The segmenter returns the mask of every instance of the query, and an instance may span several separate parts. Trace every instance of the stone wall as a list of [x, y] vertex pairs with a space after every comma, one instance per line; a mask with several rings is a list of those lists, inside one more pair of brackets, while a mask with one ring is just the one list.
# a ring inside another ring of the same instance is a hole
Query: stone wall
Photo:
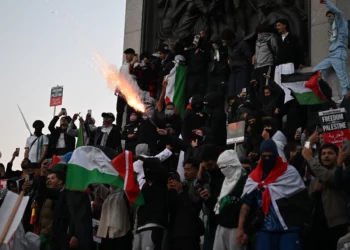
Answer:
[[[328, 33], [328, 23], [325, 15], [327, 11], [327, 7], [323, 4], [320, 4], [320, 0], [311, 0], [311, 61], [312, 67], [316, 66], [321, 61], [328, 56], [329, 48]], [[330, 70], [325, 76], [326, 80], [331, 86], [333, 90], [333, 95], [335, 99], [339, 99], [341, 93], [339, 86], [339, 82], [333, 70]], [[350, 0], [332, 0], [336, 5], [343, 13], [343, 17], [347, 20], [350, 20]], [[350, 69], [349, 64], [350, 60], [348, 56], [348, 60], [347, 69], [349, 75]], [[305, 71], [310, 70], [308, 67]]]
[[[327, 34], [328, 24], [325, 14], [327, 10], [326, 5], [320, 4], [320, 0], [304, 0], [307, 1], [311, 1], [311, 18], [310, 22], [311, 28], [311, 35], [310, 33], [311, 43], [310, 49], [311, 55], [311, 67], [303, 69], [305, 71], [309, 71], [321, 61], [328, 56], [329, 43]], [[142, 26], [143, 0], [127, 0], [126, 3], [125, 34], [124, 41], [124, 48], [130, 47], [135, 49], [138, 54], [141, 48], [142, 32]], [[325, 76], [327, 81], [329, 82], [333, 89], [333, 94], [336, 98], [339, 98], [340, 91], [339, 86], [339, 82], [333, 70], [330, 70]], [[350, 20], [350, 0], [332, 0], [343, 13], [343, 15], [346, 20]], [[349, 65], [350, 59], [348, 56], [348, 66], [347, 64], [348, 73], [350, 73], [350, 69]]]

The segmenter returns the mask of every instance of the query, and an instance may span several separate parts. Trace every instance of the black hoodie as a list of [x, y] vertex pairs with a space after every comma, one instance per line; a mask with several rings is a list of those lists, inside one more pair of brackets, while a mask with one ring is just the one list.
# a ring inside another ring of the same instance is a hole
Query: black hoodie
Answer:
[[209, 118], [207, 123], [207, 127], [209, 127], [212, 133], [214, 138], [214, 142], [216, 145], [226, 147], [227, 135], [226, 118], [226, 114], [224, 110], [224, 101], [219, 93], [215, 92], [209, 92], [205, 97], [206, 107], [208, 111], [209, 115]]

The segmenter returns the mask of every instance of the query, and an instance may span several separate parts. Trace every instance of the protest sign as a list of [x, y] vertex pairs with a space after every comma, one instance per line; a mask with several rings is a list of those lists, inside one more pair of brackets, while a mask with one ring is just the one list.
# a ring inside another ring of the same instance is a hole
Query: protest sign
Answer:
[[227, 144], [231, 144], [240, 143], [244, 141], [244, 137], [245, 121], [240, 121], [242, 122], [239, 122], [228, 124], [227, 129]]
[[54, 87], [51, 89], [50, 106], [50, 107], [54, 107], [62, 105], [63, 93], [63, 86], [56, 86], [58, 87]]
[[339, 109], [330, 110], [319, 112], [319, 114], [320, 120], [322, 125], [323, 137], [325, 143], [330, 143], [338, 145], [336, 146], [341, 146], [344, 140], [350, 140], [350, 135], [346, 118], [346, 111], [343, 107]]
[[24, 191], [19, 195], [10, 191], [8, 191], [5, 198], [3, 203], [0, 209], [0, 245], [3, 243], [8, 244], [12, 238], [19, 225], [21, 221], [30, 196], [24, 196]]

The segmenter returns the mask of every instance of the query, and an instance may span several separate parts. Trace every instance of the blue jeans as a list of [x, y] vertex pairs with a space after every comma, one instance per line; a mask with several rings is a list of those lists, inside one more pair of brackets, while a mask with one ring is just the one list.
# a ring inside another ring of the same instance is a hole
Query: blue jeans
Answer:
[[283, 232], [269, 232], [261, 231], [256, 234], [256, 250], [300, 250], [302, 249], [302, 245], [300, 240], [299, 231]]
[[346, 69], [346, 65], [347, 51], [342, 49], [341, 49], [330, 53], [330, 55], [313, 69], [315, 71], [320, 70], [321, 72], [332, 67], [335, 71], [340, 82], [340, 86], [342, 91], [342, 97], [344, 97], [350, 89], [349, 82]]

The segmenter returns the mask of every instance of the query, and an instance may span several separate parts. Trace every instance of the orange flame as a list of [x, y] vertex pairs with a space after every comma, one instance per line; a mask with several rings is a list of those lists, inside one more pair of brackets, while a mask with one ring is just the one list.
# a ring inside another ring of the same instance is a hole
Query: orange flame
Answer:
[[143, 101], [141, 99], [141, 92], [139, 88], [131, 83], [132, 79], [127, 79], [127, 77], [120, 73], [118, 69], [114, 66], [107, 63], [100, 55], [96, 55], [99, 62], [102, 68], [102, 73], [104, 77], [107, 81], [109, 86], [113, 91], [118, 90], [123, 96], [126, 100], [129, 106], [133, 107], [134, 109], [143, 113], [146, 111]]

